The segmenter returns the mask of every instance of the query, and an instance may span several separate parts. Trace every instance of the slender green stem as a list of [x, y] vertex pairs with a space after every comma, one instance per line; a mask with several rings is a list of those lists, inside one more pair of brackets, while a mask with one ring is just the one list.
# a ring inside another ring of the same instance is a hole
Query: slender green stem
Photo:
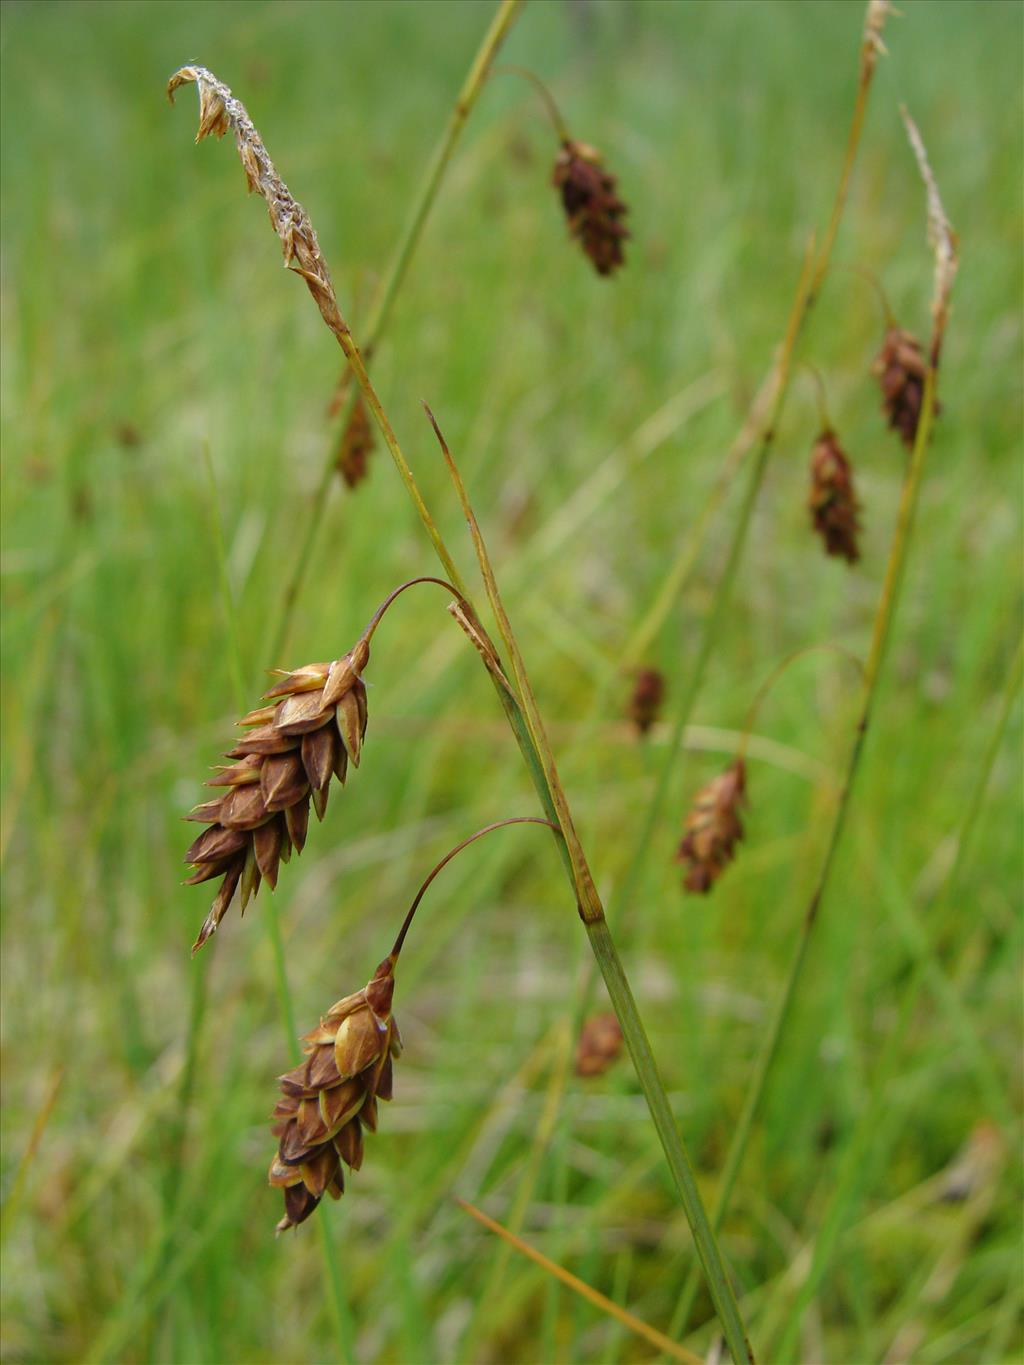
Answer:
[[[838, 1243], [855, 1190], [858, 1171], [876, 1137], [879, 1117], [885, 1103], [887, 1087], [926, 974], [925, 959], [918, 957], [912, 969], [900, 1015], [877, 1068], [869, 1101], [862, 1111], [815, 1243], [809, 1274], [801, 1286], [786, 1335], [780, 1347], [780, 1358], [784, 1358], [795, 1339], [802, 1315], [820, 1283], [832, 1253]], [[1007, 681], [1000, 711], [972, 789], [958, 835], [955, 856], [946, 875], [927, 906], [930, 916], [936, 918], [958, 887], [989, 782], [1024, 675], [1024, 650], [1019, 642]]]
[[705, 622], [696, 658], [677, 709], [671, 734], [633, 855], [617, 896], [617, 901], [624, 906], [634, 903], [653, 837], [663, 814], [675, 763], [725, 617], [752, 516], [772, 448], [788, 385], [795, 344], [806, 311], [814, 259], [813, 238], [806, 253], [777, 365], [774, 395], [764, 426], [732, 537], [726, 563], [716, 585], [713, 601]]
[[[169, 1222], [176, 1216], [183, 1189], [182, 1171], [189, 1118], [208, 1001], [208, 962], [192, 967], [189, 1011], [185, 1047], [185, 1059], [180, 1079], [172, 1135], [172, 1158], [168, 1168], [173, 1172], [174, 1183], [169, 1195]], [[245, 710], [244, 673], [236, 607], [228, 570], [225, 540], [216, 477], [208, 441], [202, 440], [202, 460], [207, 479], [210, 526], [224, 621], [228, 644], [228, 659], [236, 709], [241, 713]]]
[[827, 396], [824, 379], [819, 369], [807, 361], [802, 361], [801, 368], [813, 381], [818, 409], [820, 428], [822, 432], [830, 432], [834, 430], [828, 410], [827, 401]]
[[498, 52], [525, 0], [502, 0], [472, 62], [440, 140], [434, 150], [378, 296], [367, 329], [367, 354], [375, 347], [387, 322], [396, 297], [462, 131], [486, 81]]
[[[728, 1153], [711, 1222], [716, 1230], [721, 1226], [745, 1153], [753, 1125], [788, 1019], [807, 954], [807, 949], [827, 890], [846, 822], [898, 599], [934, 409], [935, 370], [931, 367], [927, 373], [922, 409], [912, 461], [905, 479], [884, 582], [875, 618], [870, 651], [865, 668], [861, 710], [843, 784], [817, 880], [803, 916], [786, 978], [761, 1048]], [[684, 1329], [697, 1290], [691, 1274], [678, 1305], [673, 1325], [676, 1332]]]
[[533, 746], [538, 755], [569, 855], [573, 871], [573, 881], [578, 893], [579, 912], [583, 919], [603, 917], [603, 910], [572, 819], [537, 703], [528, 679], [520, 650], [504, 606], [482, 534], [461, 475], [432, 412], [424, 405], [440, 446], [470, 530], [488, 597], [503, 640], [508, 651], [520, 703]]
[[549, 821], [528, 815], [527, 817], [511, 817], [489, 824], [461, 841], [448, 852], [432, 869], [420, 886], [407, 912], [392, 948], [389, 956], [393, 964], [397, 962], [403, 947], [408, 931], [425, 894], [429, 887], [444, 868], [463, 850], [481, 838], [497, 830], [513, 825], [527, 823], [543, 825], [550, 828], [555, 828]]
[[809, 307], [816, 300], [829, 267], [832, 252], [845, 207], [861, 137], [871, 83], [879, 53], [884, 50], [881, 45], [881, 29], [888, 11], [888, 5], [872, 4], [870, 0], [867, 7], [856, 96], [839, 183], [832, 210], [823, 238], [817, 267], [814, 274], [809, 300]]
[[1016, 698], [1024, 681], [1024, 640], [1018, 640], [997, 722], [985, 751], [982, 764], [970, 795], [951, 867], [936, 898], [937, 908], [941, 906], [958, 883], [980, 813], [991, 772], [1000, 749]]
[[668, 792], [671, 776], [730, 597], [732, 584], [742, 554], [749, 525], [787, 397], [795, 347], [831, 263], [832, 252], [844, 210], [861, 137], [868, 95], [881, 46], [880, 37], [889, 6], [869, 0], [861, 46], [857, 93], [838, 186], [830, 217], [817, 254], [811, 246], [804, 263], [775, 374], [773, 397], [724, 570], [716, 586], [713, 604], [705, 622], [697, 657], [682, 698], [665, 758], [619, 897], [625, 904], [634, 899], [652, 838], [660, 820]]
[[[524, 0], [502, 0], [475, 55], [442, 134], [430, 158], [403, 229], [378, 292], [367, 328], [365, 352], [369, 357], [379, 343], [460, 136], [498, 53], [522, 5]], [[280, 615], [267, 655], [275, 663], [284, 651], [293, 619], [294, 606], [307, 572], [315, 540], [322, 523], [335, 466], [335, 455], [332, 447], [325, 458], [292, 571], [282, 595]], [[346, 385], [351, 373], [347, 366], [340, 384]], [[342, 407], [346, 407], [344, 390], [339, 395]]]
[[594, 956], [600, 969], [670, 1169], [678, 1189], [722, 1329], [735, 1362], [753, 1361], [753, 1354], [743, 1326], [725, 1262], [707, 1218], [687, 1151], [676, 1122], [645, 1030], [573, 822], [542, 721], [512, 626], [502, 600], [485, 543], [460, 472], [432, 415], [427, 409], [467, 520], [491, 606], [508, 652], [533, 746], [537, 752], [569, 857], [569, 874]]
[[[931, 363], [926, 374], [921, 412], [911, 461], [903, 486], [883, 587], [874, 623], [871, 646], [865, 670], [864, 694], [861, 712], [848, 762], [844, 784], [831, 829], [824, 858], [801, 924], [800, 937], [778, 1012], [774, 1048], [755, 1075], [749, 1107], [755, 1110], [763, 1092], [764, 1083], [782, 1035], [806, 953], [806, 946], [823, 906], [845, 828], [871, 717], [877, 700], [878, 686], [890, 638], [903, 578], [924, 465], [934, 415], [936, 371]], [[819, 1278], [813, 1274], [803, 1285], [781, 1351], [785, 1355]], [[736, 1164], [737, 1170], [744, 1152], [738, 1152]], [[923, 976], [923, 964], [914, 978]], [[745, 1148], [747, 1134], [742, 1134]]]
[[560, 142], [564, 144], [570, 143], [571, 139], [567, 126], [549, 89], [531, 70], [522, 66], [506, 63], [495, 69], [495, 74], [515, 74], [526, 80], [538, 94]]
[[627, 979], [606, 920], [602, 919], [586, 923], [587, 933], [650, 1111], [664, 1152], [681, 1197], [699, 1257], [727, 1344], [735, 1362], [754, 1360], [714, 1231], [708, 1219], [682, 1139], [680, 1135]]

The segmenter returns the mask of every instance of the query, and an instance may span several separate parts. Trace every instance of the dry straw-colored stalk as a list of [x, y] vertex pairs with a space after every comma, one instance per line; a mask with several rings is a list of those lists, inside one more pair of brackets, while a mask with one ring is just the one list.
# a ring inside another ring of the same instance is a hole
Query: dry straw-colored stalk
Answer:
[[182, 67], [169, 80], [166, 91], [173, 104], [174, 93], [182, 84], [196, 83], [199, 93], [200, 119], [196, 142], [212, 134], [221, 137], [231, 130], [250, 190], [259, 193], [267, 205], [270, 222], [281, 243], [285, 265], [304, 279], [324, 321], [340, 345], [448, 576], [458, 586], [458, 572], [434, 524], [367, 373], [364, 361], [342, 316], [327, 266], [322, 256], [312, 222], [279, 175], [244, 106], [231, 93], [230, 89], [203, 66]]
[[635, 1316], [527, 1243], [472, 1204], [460, 1198], [454, 1201], [474, 1219], [576, 1294], [641, 1337], [663, 1354], [686, 1365], [703, 1365], [701, 1358]]

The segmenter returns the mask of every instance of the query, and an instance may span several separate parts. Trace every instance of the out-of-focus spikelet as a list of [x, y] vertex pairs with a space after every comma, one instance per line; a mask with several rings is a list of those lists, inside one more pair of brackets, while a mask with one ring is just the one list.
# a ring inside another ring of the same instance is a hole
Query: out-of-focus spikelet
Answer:
[[646, 735], [658, 720], [665, 695], [665, 676], [657, 669], [645, 667], [637, 670], [628, 708], [630, 718], [639, 735]]
[[354, 488], [366, 478], [368, 471], [368, 461], [375, 445], [373, 430], [361, 393], [355, 399], [347, 422], [340, 438], [336, 458], [336, 467], [347, 487]]
[[624, 1040], [621, 1026], [615, 1014], [611, 1011], [589, 1016], [583, 1025], [578, 1039], [575, 1061], [576, 1075], [585, 1078], [600, 1076], [609, 1070], [623, 1050]]
[[556, 160], [552, 182], [559, 191], [571, 235], [579, 239], [584, 251], [600, 275], [610, 275], [624, 263], [622, 244], [631, 235], [622, 221], [628, 210], [618, 195], [616, 177], [604, 169], [600, 153], [585, 143], [566, 139]]
[[926, 366], [920, 343], [914, 335], [898, 327], [890, 327], [887, 331], [880, 351], [873, 365], [873, 373], [878, 379], [882, 394], [882, 408], [887, 417], [889, 426], [898, 433], [903, 444], [909, 451], [913, 448], [921, 410]]
[[743, 837], [743, 828], [738, 811], [745, 802], [745, 765], [742, 759], [736, 759], [727, 769], [701, 788], [687, 817], [677, 860], [687, 865], [684, 887], [692, 892], [707, 893], [735, 855], [735, 846]]
[[852, 564], [860, 558], [858, 542], [859, 527], [859, 506], [854, 489], [852, 467], [834, 432], [827, 428], [818, 436], [812, 451], [810, 466], [811, 483], [808, 502], [814, 528], [821, 537], [828, 555], [842, 557]]

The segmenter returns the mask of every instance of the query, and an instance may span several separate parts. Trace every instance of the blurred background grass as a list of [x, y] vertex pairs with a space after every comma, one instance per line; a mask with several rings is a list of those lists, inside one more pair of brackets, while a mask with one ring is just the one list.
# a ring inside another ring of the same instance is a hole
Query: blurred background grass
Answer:
[[[486, 3], [6, 4], [3, 19], [3, 224], [4, 1358], [11, 1361], [627, 1361], [650, 1350], [507, 1254], [450, 1201], [457, 1192], [507, 1222], [518, 1204], [527, 1238], [655, 1326], [666, 1328], [691, 1256], [688, 1233], [628, 1064], [593, 1083], [566, 1076], [571, 1017], [589, 954], [543, 835], [511, 829], [462, 856], [430, 895], [403, 961], [397, 1005], [406, 1041], [396, 1095], [342, 1204], [327, 1211], [346, 1305], [340, 1333], [328, 1303], [316, 1227], [274, 1241], [279, 1196], [265, 1188], [275, 1076], [288, 1064], [262, 897], [191, 965], [187, 950], [210, 897], [179, 885], [189, 808], [236, 715], [229, 633], [217, 575], [216, 519], [223, 524], [247, 700], [257, 697], [281, 590], [329, 437], [325, 408], [341, 359], [299, 283], [287, 276], [229, 145], [193, 147], [194, 105], [168, 110], [162, 86], [182, 61], [206, 63], [243, 98], [290, 186], [310, 212], [356, 335], [422, 169], [492, 10]], [[853, 274], [831, 277], [803, 350], [826, 374], [832, 415], [856, 464], [867, 524], [860, 567], [825, 561], [807, 526], [804, 479], [817, 417], [810, 383], [797, 379], [725, 628], [635, 904], [615, 900], [653, 784], [660, 737], [638, 746], [614, 705], [596, 731], [582, 720], [694, 519], [779, 338], [805, 237], [831, 204], [852, 100], [863, 8], [851, 3], [529, 4], [505, 49], [549, 82], [575, 135], [601, 146], [632, 209], [627, 270], [601, 282], [567, 238], [549, 178], [554, 142], [533, 95], [512, 77], [496, 77], [473, 115], [373, 368], [375, 380], [432, 507], [467, 568], [470, 550], [419, 402], [428, 397], [461, 463], [491, 543], [584, 835], [708, 1199], [819, 858], [854, 713], [852, 677], [828, 654], [793, 667], [759, 717], [746, 846], [709, 900], [682, 899], [673, 857], [686, 800], [729, 756], [754, 687], [782, 655], [815, 639], [865, 649], [904, 463], [866, 371], [882, 334], [877, 301]], [[1019, 1104], [1019, 714], [1013, 713], [956, 897], [938, 917], [919, 910], [950, 864], [964, 805], [1000, 716], [1020, 625], [1020, 87], [1022, 11], [1016, 4], [907, 0], [889, 31], [837, 257], [877, 271], [903, 324], [926, 333], [930, 276], [920, 187], [896, 112], [906, 100], [923, 130], [963, 252], [937, 430], [898, 627], [849, 831], [805, 982], [724, 1233], [754, 1337], [768, 1361], [790, 1317], [801, 1258], [813, 1244], [888, 1043], [895, 1049], [880, 1122], [855, 1180], [847, 1230], [801, 1328], [801, 1361], [904, 1360], [900, 1329], [918, 1330], [914, 1360], [989, 1362], [1020, 1357], [1019, 1193], [1005, 1131]], [[477, 660], [428, 590], [397, 605], [375, 640], [367, 757], [276, 892], [298, 1027], [366, 980], [430, 863], [472, 828], [536, 804]], [[434, 569], [428, 545], [383, 452], [355, 496], [334, 489], [284, 664], [335, 656], [400, 579]], [[732, 523], [727, 506], [651, 659], [680, 691]], [[191, 1107], [178, 1114], [195, 973], [209, 973]], [[947, 1171], [966, 1148], [975, 1180], [966, 1202], [942, 1201]], [[928, 986], [900, 1031], [901, 984], [922, 960]], [[656, 440], [644, 424], [670, 403]]]

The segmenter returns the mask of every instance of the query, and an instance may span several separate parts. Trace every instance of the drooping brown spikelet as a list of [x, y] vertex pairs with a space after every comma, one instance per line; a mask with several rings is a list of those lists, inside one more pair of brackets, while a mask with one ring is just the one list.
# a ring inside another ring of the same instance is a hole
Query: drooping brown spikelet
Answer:
[[361, 393], [356, 398], [344, 430], [340, 438], [336, 459], [336, 467], [348, 488], [354, 488], [367, 476], [369, 457], [375, 446], [373, 431]]
[[186, 885], [222, 877], [220, 888], [193, 948], [195, 953], [217, 928], [237, 891], [243, 911], [264, 878], [275, 888], [280, 863], [304, 848], [311, 800], [319, 819], [324, 817], [332, 774], [344, 785], [349, 761], [357, 767], [367, 722], [366, 689], [361, 677], [369, 658], [369, 644], [362, 638], [350, 652], [334, 662], [312, 664], [288, 673], [264, 695], [269, 704], [251, 712], [237, 723], [246, 733], [225, 756], [236, 761], [220, 768], [206, 786], [226, 789], [223, 794], [194, 808], [186, 818], [209, 825], [190, 846], [184, 860], [195, 868]]
[[738, 758], [728, 768], [699, 790], [685, 822], [684, 834], [676, 859], [686, 865], [685, 889], [699, 893], [707, 893], [735, 855], [735, 844], [743, 838], [743, 828], [738, 811], [745, 802], [745, 764]]
[[623, 1048], [623, 1036], [620, 1024], [614, 1013], [606, 1012], [589, 1017], [584, 1023], [578, 1040], [575, 1063], [576, 1075], [589, 1078], [604, 1074], [618, 1058]]
[[601, 154], [587, 144], [566, 139], [556, 160], [552, 183], [559, 190], [571, 235], [577, 237], [600, 275], [609, 275], [624, 263], [622, 243], [631, 235], [621, 220], [629, 210], [616, 193], [617, 178], [603, 169]]
[[887, 417], [889, 426], [898, 432], [905, 448], [913, 450], [922, 404], [926, 366], [919, 341], [912, 334], [897, 327], [890, 327], [885, 334], [882, 347], [872, 367], [873, 374], [878, 378], [883, 398], [882, 408]]
[[401, 1053], [401, 1038], [391, 1010], [394, 987], [394, 958], [388, 957], [380, 965], [366, 988], [335, 1003], [316, 1027], [303, 1037], [306, 1061], [279, 1078], [282, 1094], [273, 1113], [272, 1133], [280, 1142], [269, 1172], [269, 1183], [284, 1190], [285, 1214], [277, 1226], [278, 1233], [303, 1222], [313, 1212], [325, 1192], [337, 1200], [345, 1190], [342, 1162], [357, 1171], [363, 1160], [363, 1129], [377, 1130], [377, 1101], [392, 1099], [393, 1063]]
[[812, 451], [810, 466], [811, 481], [808, 502], [814, 528], [822, 538], [827, 555], [844, 557], [851, 565], [860, 558], [857, 540], [859, 532], [859, 504], [854, 491], [852, 468], [833, 431], [825, 428], [817, 438]]
[[644, 667], [637, 670], [635, 681], [629, 704], [629, 716], [639, 735], [645, 735], [658, 720], [665, 693], [665, 680], [661, 672], [656, 669]]

